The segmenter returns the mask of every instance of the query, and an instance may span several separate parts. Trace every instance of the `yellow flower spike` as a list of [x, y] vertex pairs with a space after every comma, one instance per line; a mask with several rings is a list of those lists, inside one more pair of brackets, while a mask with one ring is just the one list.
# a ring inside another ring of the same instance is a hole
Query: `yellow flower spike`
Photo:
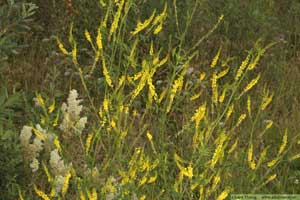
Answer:
[[222, 132], [219, 137], [218, 143], [212, 158], [210, 161], [210, 165], [213, 169], [217, 163], [220, 159], [222, 155], [224, 150], [223, 145], [226, 140], [226, 136], [224, 132]]
[[50, 200], [50, 199], [47, 194], [46, 194], [42, 191], [38, 189], [36, 185], [34, 183], [34, 189], [36, 194], [44, 200]]
[[156, 100], [157, 102], [158, 96], [156, 92], [154, 84], [153, 86], [152, 78], [150, 77], [148, 77], [147, 84], [148, 82], [149, 90], [149, 94], [152, 100], [153, 97], [155, 101]]
[[92, 196], [91, 200], [97, 200], [98, 198], [97, 197], [97, 193], [96, 188], [93, 188], [92, 191]]
[[61, 192], [63, 197], [66, 195], [69, 185], [69, 180], [70, 182], [71, 175], [70, 171], [68, 171], [65, 176], [64, 181]]
[[169, 57], [169, 55], [165, 55], [167, 56], [161, 60], [158, 64], [157, 67], [159, 67], [163, 65], [168, 61]]
[[250, 117], [251, 115], [251, 98], [249, 95], [247, 98], [247, 110]]
[[58, 47], [63, 54], [68, 55], [69, 55], [69, 53], [64, 47], [64, 46], [58, 38], [57, 37], [57, 41], [56, 39]]
[[222, 103], [223, 103], [225, 98], [226, 94], [228, 88], [226, 87], [225, 87], [222, 92], [222, 93], [219, 98], [219, 102]]
[[53, 141], [53, 142], [55, 146], [58, 150], [61, 154], [62, 153], [62, 149], [60, 143], [60, 142], [57, 136], [56, 136]]
[[211, 188], [212, 192], [215, 191], [216, 188], [218, 184], [219, 184], [221, 180], [220, 171], [218, 171], [216, 175], [214, 177], [213, 182]]
[[22, 197], [22, 193], [19, 187], [18, 188], [18, 192], [19, 200], [24, 200], [23, 195]]
[[248, 150], [248, 162], [249, 166], [253, 171], [256, 167], [256, 166], [255, 162], [253, 158], [253, 144], [251, 143]]
[[81, 187], [79, 191], [80, 199], [81, 200], [86, 200], [86, 199], [82, 190], [81, 191]]
[[199, 200], [204, 200], [204, 186], [202, 185], [200, 185], [200, 187], [199, 191], [200, 195]]
[[72, 50], [72, 60], [74, 64], [78, 64], [77, 59], [77, 46], [75, 43], [74, 46]]
[[50, 197], [55, 197], [56, 193], [56, 189], [53, 185], [51, 189], [49, 196], [50, 194]]
[[59, 115], [60, 112], [57, 112], [56, 116], [52, 125], [54, 127], [56, 127], [58, 125]]
[[95, 48], [90, 34], [88, 30], [85, 30], [84, 35], [85, 33], [85, 37], [90, 44], [95, 51]]
[[211, 63], [210, 67], [213, 68], [215, 67], [219, 59], [221, 51], [221, 47], [219, 47], [217, 54], [216, 54]]
[[238, 139], [236, 139], [234, 143], [231, 147], [228, 152], [228, 154], [231, 154], [236, 148], [238, 144]]
[[244, 88], [243, 93], [245, 93], [254, 87], [258, 82], [261, 76], [261, 74], [258, 74], [258, 76], [250, 81], [246, 87]]
[[109, 72], [106, 66], [106, 63], [104, 57], [102, 57], [102, 62], [103, 72], [106, 82], [107, 83], [109, 87], [113, 88], [113, 86], [111, 78], [109, 74]]
[[300, 153], [298, 154], [297, 154], [293, 156], [289, 159], [290, 162], [300, 158]]
[[42, 162], [42, 165], [45, 173], [47, 177], [48, 183], [51, 183], [53, 179], [52, 178], [48, 169], [44, 162]]
[[264, 92], [262, 102], [260, 108], [263, 112], [271, 102], [273, 98], [274, 94], [274, 93], [270, 95], [269, 94], [269, 90], [265, 89], [264, 88], [263, 94]]
[[152, 141], [153, 138], [150, 132], [148, 131], [147, 133], [147, 137], [149, 141]]
[[268, 120], [267, 125], [266, 124], [265, 130], [266, 130], [270, 129], [273, 125], [273, 121], [272, 120]]
[[149, 185], [150, 184], [155, 182], [157, 178], [157, 174], [155, 174], [155, 175], [150, 177], [148, 181]]
[[115, 13], [114, 17], [109, 33], [109, 39], [113, 33], [114, 33], [118, 26], [120, 17], [121, 15], [121, 13], [123, 9], [123, 7], [125, 0], [121, 0], [119, 3], [117, 12]]
[[276, 179], [277, 175], [278, 174], [274, 174], [272, 175], [265, 181], [263, 185], [265, 185], [269, 183], [275, 179]]
[[167, 3], [165, 3], [163, 12], [161, 14], [157, 15], [153, 21], [152, 25], [154, 26], [158, 24], [160, 22], [161, 24], [163, 20], [167, 15]]
[[198, 93], [196, 93], [196, 94], [190, 97], [190, 101], [192, 101], [196, 100], [201, 96], [202, 92]]
[[161, 31], [163, 27], [163, 23], [161, 22], [155, 29], [153, 33], [155, 34], [153, 35], [156, 35], [161, 32]]
[[234, 104], [232, 104], [229, 108], [226, 114], [226, 120], [224, 121], [227, 121], [230, 117], [232, 114], [234, 110]]
[[141, 196], [140, 199], [141, 200], [145, 200], [146, 199], [146, 195], [145, 194]]
[[115, 131], [116, 129], [116, 124], [114, 120], [112, 120], [110, 126], [111, 124], [111, 126]]
[[191, 117], [191, 121], [195, 122], [195, 126], [198, 127], [201, 120], [205, 117], [206, 111], [206, 103], [202, 104], [204, 105], [199, 106], [199, 107], [196, 111], [192, 118]]
[[150, 47], [149, 54], [152, 56], [154, 52], [153, 47], [153, 41], [151, 41]]
[[230, 191], [230, 189], [228, 188], [224, 190], [217, 198], [217, 200], [225, 200], [227, 197]]
[[93, 138], [93, 133], [89, 133], [86, 140], [85, 147], [86, 147], [85, 149], [86, 151], [86, 155], [89, 151], [91, 146], [91, 142]]
[[229, 66], [228, 68], [224, 70], [217, 74], [217, 79], [219, 79], [227, 75], [230, 69]]
[[214, 72], [211, 79], [212, 89], [212, 100], [214, 103], [218, 103], [218, 92], [217, 77], [217, 73], [215, 70]]
[[202, 81], [205, 79], [206, 73], [205, 72], [201, 72], [199, 75], [199, 80]]
[[45, 105], [44, 100], [41, 95], [42, 94], [36, 94], [36, 98], [40, 106], [44, 106]]
[[105, 97], [102, 104], [103, 108], [106, 113], [108, 113], [109, 109], [110, 102], [108, 98], [106, 97]]
[[237, 127], [245, 120], [247, 115], [245, 114], [241, 114], [237, 122], [236, 127]]
[[139, 187], [143, 186], [147, 181], [148, 179], [145, 175], [139, 182], [138, 188]]
[[155, 15], [156, 11], [157, 10], [154, 10], [151, 16], [146, 20], [142, 23], [143, 22], [138, 22], [138, 23], [134, 31], [131, 32], [132, 35], [135, 35], [146, 28], [152, 21]]
[[267, 151], [269, 147], [270, 146], [266, 147], [265, 147], [260, 154], [260, 155], [259, 159], [257, 163], [257, 167], [255, 168], [258, 168], [262, 163], [265, 159], [267, 154]]
[[247, 66], [249, 62], [250, 58], [250, 54], [249, 53], [244, 61], [243, 61], [238, 70], [235, 77], [235, 81], [238, 81], [239, 79], [242, 75], [244, 70]]
[[287, 145], [288, 139], [288, 132], [286, 128], [285, 131], [282, 141], [282, 143], [279, 150], [277, 155], [280, 156], [283, 152], [285, 149]]
[[267, 165], [270, 169], [272, 167], [278, 162], [279, 158], [277, 158], [267, 163]]
[[48, 113], [50, 114], [54, 111], [55, 107], [55, 99], [52, 104], [48, 107]]
[[102, 36], [101, 31], [99, 26], [97, 33], [96, 42], [98, 49], [98, 50], [102, 50], [103, 48], [102, 40]]
[[33, 126], [32, 129], [34, 133], [41, 141], [45, 141], [46, 137], [46, 136], [37, 129], [36, 130]]
[[165, 96], [166, 96], [167, 90], [168, 89], [164, 89], [161, 93], [159, 98], [158, 101], [159, 105], [160, 104]]

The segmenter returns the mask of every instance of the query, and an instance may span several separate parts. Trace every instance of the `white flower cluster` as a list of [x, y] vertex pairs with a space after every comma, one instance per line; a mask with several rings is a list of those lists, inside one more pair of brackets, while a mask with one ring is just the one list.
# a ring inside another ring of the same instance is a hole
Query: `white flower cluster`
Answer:
[[68, 136], [70, 136], [70, 131], [71, 133], [74, 129], [76, 134], [81, 134], [87, 122], [87, 117], [80, 117], [80, 114], [82, 110], [82, 105], [80, 105], [80, 104], [82, 100], [78, 99], [78, 95], [77, 91], [73, 89], [73, 90], [70, 91], [69, 96], [67, 100], [67, 104], [63, 103], [61, 108], [63, 115], [63, 120], [60, 126], [60, 129]]
[[37, 131], [42, 135], [39, 137], [35, 136], [33, 140], [34, 141], [30, 140], [33, 138], [33, 128], [29, 126], [24, 126], [22, 130], [21, 129], [20, 140], [24, 156], [24, 160], [30, 162], [30, 168], [32, 169], [32, 173], [37, 171], [39, 167], [39, 163], [38, 159], [39, 153], [43, 150], [45, 141], [42, 141], [42, 138], [45, 138], [46, 142], [52, 139], [51, 135], [49, 134], [43, 129], [41, 127], [38, 123], [36, 126], [36, 131]]
[[49, 161], [51, 169], [52, 169], [55, 176], [54, 181], [54, 182], [56, 193], [57, 195], [60, 191], [61, 192], [63, 184], [64, 184], [65, 176], [66, 172], [69, 170], [71, 165], [70, 166], [65, 164], [62, 158], [60, 157], [58, 149], [54, 149], [50, 154], [50, 161]]

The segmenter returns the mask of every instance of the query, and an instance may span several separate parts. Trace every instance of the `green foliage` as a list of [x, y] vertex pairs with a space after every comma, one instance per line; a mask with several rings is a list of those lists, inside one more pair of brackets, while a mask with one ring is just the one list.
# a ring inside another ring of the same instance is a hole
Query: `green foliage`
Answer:
[[0, 26], [0, 62], [7, 60], [9, 55], [14, 54], [19, 54], [19, 50], [24, 46], [20, 44], [20, 40], [24, 35], [25, 33], [31, 30], [31, 25], [33, 21], [33, 16], [37, 8], [36, 4], [30, 3], [26, 3], [19, 1], [15, 2], [14, 0], [8, 0], [2, 5], [0, 5], [0, 15], [1, 19]]

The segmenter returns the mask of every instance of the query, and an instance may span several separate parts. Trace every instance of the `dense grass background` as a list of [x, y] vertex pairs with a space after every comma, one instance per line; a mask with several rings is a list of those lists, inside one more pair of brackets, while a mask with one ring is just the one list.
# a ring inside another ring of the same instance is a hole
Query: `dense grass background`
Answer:
[[[294, 143], [273, 172], [277, 174], [276, 180], [260, 189], [255, 193], [299, 193], [300, 165], [299, 159], [288, 163], [288, 157], [299, 153], [300, 108], [300, 28], [300, 1], [272, 0], [248, 0], [244, 1], [234, 0], [229, 1], [217, 0], [185, 0], [151, 1], [135, 0], [123, 30], [134, 30], [137, 19], [145, 20], [151, 15], [153, 10], [162, 11], [166, 1], [168, 5], [168, 15], [161, 33], [156, 37], [146, 33], [139, 36], [141, 43], [138, 47], [141, 56], [147, 53], [152, 40], [155, 47], [163, 47], [161, 55], [165, 55], [170, 52], [174, 54], [168, 66], [179, 65], [192, 50], [198, 53], [189, 64], [193, 71], [186, 81], [195, 79], [199, 72], [205, 71], [209, 75], [209, 65], [220, 47], [222, 48], [219, 63], [224, 62], [231, 57], [230, 65], [236, 70], [259, 39], [265, 45], [273, 42], [277, 43], [267, 50], [260, 60], [255, 73], [261, 72], [261, 78], [251, 94], [253, 107], [259, 107], [263, 87], [268, 87], [275, 95], [267, 111], [260, 116], [261, 123], [256, 128], [263, 128], [265, 119], [272, 119], [274, 124], [267, 136], [267, 143], [274, 147], [270, 154], [274, 155], [281, 144], [284, 131], [288, 130], [288, 143]], [[80, 55], [78, 59], [83, 66], [91, 65], [93, 52], [85, 38], [84, 31], [88, 29], [94, 38], [105, 13], [99, 1], [85, 0], [80, 1], [34, 0], [29, 1], [9, 0], [0, 2], [0, 88], [0, 199], [18, 199], [18, 187], [25, 195], [25, 199], [34, 199], [33, 183], [41, 176], [45, 179], [39, 186], [45, 186], [47, 182], [42, 172], [32, 178], [30, 171], [26, 167], [22, 156], [19, 139], [20, 131], [24, 125], [33, 125], [39, 122], [43, 112], [36, 108], [33, 99], [38, 91], [49, 105], [55, 99], [58, 108], [65, 101], [71, 89], [76, 88], [86, 107], [85, 111], [89, 118], [96, 118], [89, 103], [89, 96], [93, 99], [100, 98], [95, 103], [98, 107], [104, 98], [104, 92], [109, 96], [109, 90], [101, 86], [105, 81], [101, 72], [96, 70], [96, 75], [86, 78], [89, 91], [88, 95], [70, 57], [64, 56], [57, 47], [56, 38], [60, 39], [66, 47], [71, 48], [69, 41], [69, 30], [73, 23], [73, 35], [79, 45], [78, 50]], [[145, 128], [137, 122], [151, 122], [156, 119], [158, 123], [148, 124], [146, 128], [159, 135], [160, 141], [157, 141], [158, 159], [165, 162], [158, 171], [161, 175], [159, 184], [169, 190], [160, 198], [169, 199], [196, 199], [197, 194], [189, 191], [189, 182], [184, 182], [180, 192], [176, 193], [172, 190], [177, 175], [176, 164], [170, 165], [174, 151], [188, 161], [192, 150], [184, 147], [190, 144], [189, 137], [179, 136], [174, 138], [170, 133], [179, 131], [199, 104], [210, 97], [210, 92], [204, 90], [201, 101], [190, 104], [183, 99], [192, 95], [181, 93], [170, 115], [160, 116], [160, 106], [146, 109], [147, 95], [140, 99], [132, 106], [140, 113], [134, 122], [137, 126], [130, 126], [135, 133], [128, 138], [127, 142], [131, 142], [138, 146], [146, 146], [146, 150], [151, 151], [146, 138], [136, 134]], [[251, 170], [243, 165], [248, 152], [244, 152], [244, 157], [240, 157], [241, 163], [229, 163], [229, 172], [234, 170], [236, 174], [228, 174], [227, 180], [233, 181], [222, 185], [234, 186], [233, 193], [250, 193], [253, 186], [249, 181], [249, 177], [255, 179], [260, 176], [264, 177], [264, 170], [251, 174]], [[122, 158], [118, 148], [106, 152], [109, 156], [116, 157], [108, 166], [121, 166], [130, 160], [133, 147], [125, 144], [127, 154]], [[172, 68], [167, 68], [155, 74], [154, 81], [163, 81], [162, 87], [156, 86], [159, 91], [174, 80], [169, 75]], [[112, 52], [116, 46], [123, 52], [127, 53], [130, 49], [133, 41], [124, 42], [124, 44], [104, 42], [105, 48]], [[125, 58], [117, 52], [108, 62], [121, 66]], [[200, 150], [201, 155], [210, 155], [215, 150], [212, 144]], [[241, 102], [235, 110], [235, 119], [244, 111], [245, 102]], [[238, 129], [239, 134], [248, 131], [253, 125], [248, 122]], [[147, 199], [155, 198], [155, 193], [159, 193], [154, 188], [147, 190]], [[209, 33], [222, 14], [224, 19], [213, 32]], [[111, 175], [117, 171], [113, 169], [101, 171], [101, 175]], [[241, 136], [241, 148], [248, 145], [248, 138]], [[203, 83], [203, 87], [210, 87], [210, 79]], [[122, 73], [122, 69], [114, 71], [117, 77]], [[251, 75], [244, 80], [248, 82], [256, 75]], [[194, 48], [195, 43], [204, 37], [200, 44]], [[115, 141], [108, 136], [103, 141]], [[253, 149], [257, 156], [261, 149]], [[117, 97], [119, 93], [113, 93], [111, 98]], [[233, 73], [226, 80], [232, 80]], [[293, 137], [299, 141], [290, 141]], [[227, 173], [225, 167], [222, 173]], [[217, 198], [215, 193], [211, 198]], [[145, 115], [139, 116], [146, 110]], [[120, 58], [120, 63], [115, 59]], [[223, 191], [219, 189], [218, 194]]]

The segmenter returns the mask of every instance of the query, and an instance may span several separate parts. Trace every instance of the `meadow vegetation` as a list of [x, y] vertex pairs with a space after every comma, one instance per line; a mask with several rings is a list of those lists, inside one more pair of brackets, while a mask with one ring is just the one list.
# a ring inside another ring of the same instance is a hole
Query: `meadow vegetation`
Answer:
[[300, 26], [296, 26], [300, 18], [300, 2], [275, 0], [254, 1], [189, 0], [185, 1], [171, 0], [164, 1], [118, 0], [46, 1], [34, 0], [28, 1], [8, 0], [0, 4], [0, 68], [1, 91], [0, 96], [0, 199], [66, 199], [95, 200], [131, 199], [135, 200], [152, 199], [229, 199], [230, 194], [248, 193], [277, 194], [299, 194], [300, 164], [300, 111], [300, 93], [298, 88], [300, 77]]

